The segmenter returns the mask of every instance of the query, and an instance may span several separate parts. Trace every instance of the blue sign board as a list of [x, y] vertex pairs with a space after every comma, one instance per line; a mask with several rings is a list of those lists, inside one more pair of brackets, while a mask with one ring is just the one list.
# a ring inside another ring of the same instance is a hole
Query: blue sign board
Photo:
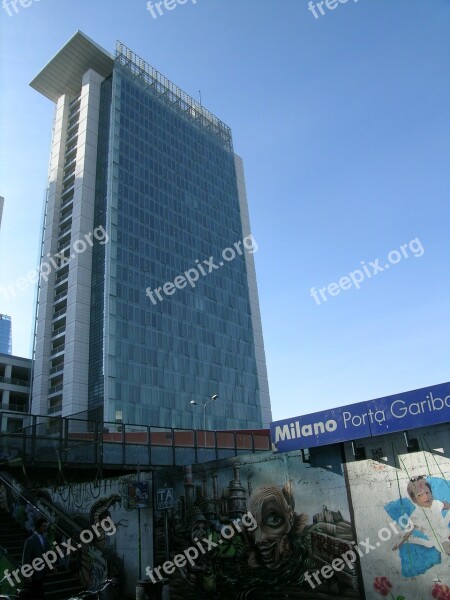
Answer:
[[174, 507], [174, 492], [173, 488], [162, 488], [157, 490], [157, 510], [161, 510], [170, 509]]
[[271, 423], [271, 438], [277, 452], [283, 452], [315, 447], [324, 445], [424, 427], [450, 421], [450, 382], [430, 387], [328, 410], [303, 416], [278, 421]]

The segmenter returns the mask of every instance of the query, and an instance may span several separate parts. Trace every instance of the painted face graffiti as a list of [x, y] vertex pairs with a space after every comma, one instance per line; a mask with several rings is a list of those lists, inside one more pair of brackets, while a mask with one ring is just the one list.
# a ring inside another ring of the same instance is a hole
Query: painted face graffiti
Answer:
[[433, 502], [433, 495], [431, 491], [430, 487], [425, 480], [419, 480], [414, 483], [414, 491], [415, 501], [418, 506], [423, 507], [430, 507]]
[[292, 529], [294, 518], [293, 509], [287, 502], [283, 494], [275, 486], [264, 486], [254, 491], [249, 500], [249, 507], [258, 524], [258, 528], [251, 534], [258, 551], [260, 561], [267, 569], [277, 569], [289, 555], [289, 542], [287, 536]]
[[209, 523], [205, 520], [199, 520], [194, 522], [191, 528], [190, 534], [191, 542], [199, 540], [207, 539], [211, 532], [211, 527]]

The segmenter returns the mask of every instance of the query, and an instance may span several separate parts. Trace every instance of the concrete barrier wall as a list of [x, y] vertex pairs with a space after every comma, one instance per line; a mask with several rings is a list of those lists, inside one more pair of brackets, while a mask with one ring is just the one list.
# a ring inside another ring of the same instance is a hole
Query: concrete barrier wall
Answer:
[[[408, 453], [404, 435], [382, 436], [362, 441], [361, 446], [365, 449], [367, 460], [354, 461], [351, 445], [346, 445], [347, 468], [354, 514], [353, 519], [359, 540], [370, 538], [370, 546], [360, 561], [367, 600], [380, 599], [380, 591], [388, 589], [394, 598], [405, 598], [409, 600], [445, 599], [446, 585], [450, 585], [450, 531], [449, 526], [450, 514], [441, 510], [450, 500], [450, 431], [448, 425], [440, 425], [427, 429], [421, 429], [408, 432], [409, 440], [417, 439], [420, 451]], [[402, 530], [399, 520], [402, 514], [416, 527], [407, 541], [398, 547], [407, 532]], [[429, 503], [422, 507], [417, 503], [427, 499]], [[416, 496], [411, 499], [408, 490]]]
[[[166, 511], [155, 508], [155, 565], [161, 565], [160, 571], [152, 574], [156, 581], [161, 576], [170, 578], [170, 600], [195, 599], [212, 594], [224, 599], [265, 598], [339, 599], [352, 598], [375, 600], [381, 597], [410, 600], [446, 599], [450, 580], [450, 529], [445, 508], [450, 501], [450, 432], [447, 424], [409, 432], [407, 441], [402, 433], [357, 441], [357, 461], [351, 444], [335, 444], [303, 453], [299, 451], [282, 454], [246, 455], [201, 465], [157, 470], [155, 474], [154, 488], [174, 488], [174, 508]], [[252, 529], [242, 525], [242, 521], [250, 522], [249, 511], [258, 525]], [[223, 539], [222, 530], [231, 535], [231, 539]], [[417, 446], [420, 451], [408, 452], [407, 442], [411, 450]], [[171, 565], [181, 555], [177, 560], [181, 567]]]
[[[97, 586], [105, 577], [118, 577], [123, 584], [121, 598], [135, 598], [136, 582], [145, 575], [145, 566], [153, 564], [152, 493], [151, 473], [141, 473], [139, 481], [148, 483], [149, 499], [149, 508], [136, 508], [136, 493], [132, 483], [137, 481], [137, 474], [91, 482], [71, 484], [45, 490], [50, 496], [55, 506], [63, 511], [83, 529], [92, 529], [93, 525], [109, 517], [114, 524], [115, 531], [106, 535], [100, 526], [100, 538], [96, 536], [89, 546], [89, 555], [92, 560], [83, 561], [80, 566], [80, 586]], [[102, 550], [105, 561], [93, 560], [99, 554], [98, 550]]]

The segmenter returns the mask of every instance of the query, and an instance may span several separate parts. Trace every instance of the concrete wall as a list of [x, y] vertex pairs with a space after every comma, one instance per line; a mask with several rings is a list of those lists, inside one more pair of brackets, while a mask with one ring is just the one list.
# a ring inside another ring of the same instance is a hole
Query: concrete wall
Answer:
[[[407, 453], [404, 434], [377, 437], [357, 443], [365, 448], [367, 460], [354, 462], [350, 445], [346, 446], [347, 468], [354, 513], [354, 521], [359, 541], [370, 537], [372, 546], [377, 546], [366, 555], [366, 548], [360, 562], [367, 600], [375, 600], [381, 597], [375, 588], [377, 578], [385, 577], [391, 582], [393, 598], [404, 596], [407, 600], [425, 600], [432, 597], [433, 587], [450, 583], [449, 569], [450, 561], [449, 526], [445, 522], [445, 514], [426, 507], [422, 508], [412, 501], [407, 490], [410, 479], [424, 476], [430, 487], [434, 497], [435, 510], [439, 501], [450, 503], [450, 434], [448, 424], [408, 432], [409, 439], [416, 438], [422, 451]], [[394, 549], [403, 536], [398, 521], [402, 514], [410, 516], [412, 522], [424, 530], [422, 536], [417, 529], [399, 549]], [[441, 542], [446, 536], [447, 544]], [[439, 594], [439, 587], [435, 593]]]
[[[109, 515], [117, 530], [111, 535], [104, 535], [98, 547], [98, 539], [93, 540], [97, 543], [92, 546], [90, 554], [93, 557], [99, 554], [96, 545], [107, 558], [106, 563], [99, 560], [81, 565], [80, 585], [88, 585], [90, 579], [93, 585], [97, 586], [101, 580], [107, 577], [118, 577], [123, 583], [121, 598], [135, 598], [136, 583], [140, 577], [139, 562], [141, 566], [141, 574], [144, 578], [146, 566], [153, 564], [152, 508], [140, 508], [140, 520], [137, 511], [128, 501], [128, 483], [137, 480], [137, 474], [117, 478], [70, 485], [45, 490], [51, 497], [56, 508], [60, 509], [82, 527], [88, 529]], [[139, 481], [148, 482], [150, 502], [152, 497], [151, 479], [149, 473], [141, 473]], [[141, 542], [139, 551], [139, 538]]]
[[[45, 490], [55, 508], [55, 519], [59, 510], [81, 526], [90, 527], [104, 511], [110, 515], [118, 531], [104, 539], [109, 558], [102, 573], [97, 561], [83, 566], [83, 572], [96, 581], [107, 575], [118, 575], [126, 582], [122, 598], [133, 598], [136, 582], [150, 573], [155, 580], [168, 576], [171, 600], [197, 600], [201, 598], [219, 598], [223, 600], [265, 599], [340, 600], [344, 599], [377, 600], [381, 597], [409, 600], [445, 600], [450, 578], [450, 516], [445, 509], [450, 506], [450, 430], [447, 424], [410, 431], [408, 435], [410, 447], [415, 439], [419, 450], [409, 453], [403, 433], [358, 440], [359, 460], [354, 455], [354, 449], [350, 443], [279, 454], [242, 455], [223, 460], [182, 467], [163, 467], [156, 470], [150, 483], [151, 509], [141, 509], [140, 524], [137, 511], [127, 505], [127, 486], [137, 475], [80, 484], [72, 484]], [[166, 508], [159, 505], [160, 499], [171, 499]], [[141, 481], [151, 480], [151, 473], [141, 474]], [[406, 540], [405, 534], [411, 525], [416, 527]], [[195, 557], [190, 562], [183, 552], [188, 551]], [[418, 505], [423, 496], [429, 505]]]
[[[215, 590], [223, 599], [264, 598], [340, 599], [349, 598], [375, 600], [381, 597], [410, 600], [443, 599], [450, 580], [450, 529], [444, 508], [450, 501], [450, 432], [447, 424], [409, 432], [409, 439], [417, 439], [419, 452], [408, 452], [404, 434], [395, 434], [358, 441], [357, 447], [365, 450], [366, 459], [356, 460], [351, 444], [337, 444], [300, 453], [249, 455], [184, 468], [167, 468], [155, 473], [154, 489], [174, 488], [174, 508], [168, 511], [155, 511], [155, 564], [162, 565], [167, 560], [166, 543], [168, 538], [170, 559], [192, 546], [205, 535], [219, 544], [204, 554], [200, 550], [193, 566], [188, 563], [170, 575], [171, 600], [192, 599]], [[424, 478], [413, 483], [413, 492], [435, 496], [429, 505], [421, 507], [409, 495], [407, 489], [411, 478]], [[251, 531], [241, 525], [240, 533], [232, 523], [249, 511], [256, 520], [257, 528]], [[231, 542], [220, 540], [224, 524], [236, 529]], [[406, 541], [405, 534], [414, 524], [416, 529]]]

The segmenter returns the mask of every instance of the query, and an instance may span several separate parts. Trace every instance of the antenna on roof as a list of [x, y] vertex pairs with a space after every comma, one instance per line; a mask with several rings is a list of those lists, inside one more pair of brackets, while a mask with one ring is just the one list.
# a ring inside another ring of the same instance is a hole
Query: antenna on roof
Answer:
[[200, 105], [202, 105], [202, 101], [201, 90], [199, 90], [199, 99]]

